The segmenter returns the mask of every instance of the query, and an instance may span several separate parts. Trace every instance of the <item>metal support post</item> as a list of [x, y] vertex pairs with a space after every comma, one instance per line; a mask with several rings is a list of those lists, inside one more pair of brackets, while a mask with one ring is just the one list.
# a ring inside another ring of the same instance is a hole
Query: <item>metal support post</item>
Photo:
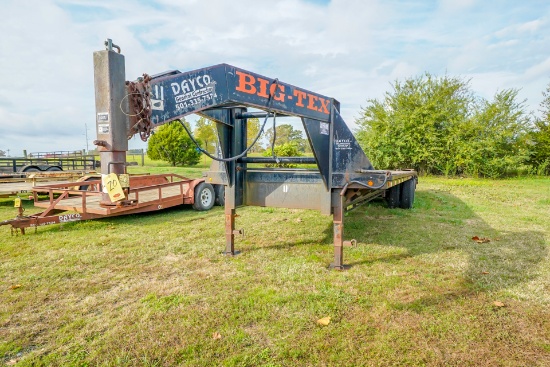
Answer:
[[343, 250], [344, 244], [343, 237], [344, 225], [343, 221], [344, 217], [344, 197], [340, 196], [340, 190], [334, 190], [332, 194], [333, 225], [333, 232], [334, 254], [334, 262], [330, 266], [331, 268], [339, 270], [344, 270], [343, 259]]
[[235, 185], [230, 186], [226, 186], [225, 191], [225, 228], [226, 246], [224, 254], [227, 255], [235, 255], [234, 241], [235, 219], [236, 214], [235, 205]]

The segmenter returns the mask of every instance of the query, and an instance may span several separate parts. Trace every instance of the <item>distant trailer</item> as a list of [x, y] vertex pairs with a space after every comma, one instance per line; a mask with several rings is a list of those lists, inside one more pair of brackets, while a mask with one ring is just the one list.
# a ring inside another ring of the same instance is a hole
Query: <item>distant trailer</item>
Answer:
[[25, 157], [0, 157], [0, 177], [4, 177], [8, 176], [13, 177], [14, 175], [18, 177], [24, 174], [39, 172], [79, 171], [88, 171], [97, 169], [101, 166], [94, 155], [86, 155], [81, 152], [57, 152], [41, 153], [33, 153], [29, 154]]

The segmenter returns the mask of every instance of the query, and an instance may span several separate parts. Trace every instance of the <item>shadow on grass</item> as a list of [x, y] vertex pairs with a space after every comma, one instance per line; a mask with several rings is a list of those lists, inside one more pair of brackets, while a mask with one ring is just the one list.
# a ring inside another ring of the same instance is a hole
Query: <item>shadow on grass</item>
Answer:
[[[359, 268], [379, 263], [399, 263], [405, 261], [416, 261], [420, 263], [424, 257], [435, 257], [435, 262], [446, 262], [450, 267], [459, 257], [464, 264], [456, 264], [469, 291], [481, 291], [503, 289], [527, 282], [536, 278], [538, 264], [548, 256], [544, 233], [536, 231], [518, 231], [511, 227], [510, 230], [500, 231], [493, 228], [482, 219], [464, 202], [448, 192], [434, 190], [430, 191], [418, 191], [414, 210], [387, 209], [382, 201], [373, 202], [347, 213], [344, 220], [344, 239], [356, 238], [359, 244], [358, 249], [344, 248], [344, 264], [352, 268]], [[333, 246], [333, 227], [331, 222], [323, 230], [321, 239], [313, 234], [299, 241], [286, 240], [280, 241], [275, 240], [271, 245], [247, 248], [245, 252], [269, 249], [280, 250], [319, 244]], [[473, 240], [474, 235], [491, 241], [481, 244]]]
[[[493, 228], [484, 221], [464, 202], [450, 193], [442, 191], [418, 191], [414, 209], [409, 211], [385, 208], [382, 203], [372, 203], [366, 208], [349, 213], [345, 220], [345, 238], [356, 238], [367, 247], [367, 257], [363, 260], [353, 260], [347, 264], [356, 267], [377, 262], [392, 262], [432, 255], [440, 255], [439, 261], [448, 253], [460, 253], [467, 264], [463, 274], [468, 285], [474, 290], [493, 290], [506, 288], [529, 281], [537, 277], [537, 265], [548, 256], [544, 233], [536, 231], [518, 231], [512, 227], [504, 232]], [[392, 249], [389, 254], [371, 254], [368, 250], [368, 246], [385, 249]], [[325, 230], [326, 242], [332, 243], [332, 225]], [[490, 241], [481, 243], [472, 240], [476, 236]], [[456, 261], [456, 257], [449, 256], [449, 261]]]

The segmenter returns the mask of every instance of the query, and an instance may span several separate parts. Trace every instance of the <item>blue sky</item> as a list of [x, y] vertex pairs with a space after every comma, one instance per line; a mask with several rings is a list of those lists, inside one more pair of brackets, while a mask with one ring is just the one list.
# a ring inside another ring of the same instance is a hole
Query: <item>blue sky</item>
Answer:
[[[21, 155], [22, 151], [42, 151], [82, 149], [86, 147], [85, 128], [87, 123], [90, 147], [95, 135], [92, 52], [102, 49], [104, 39], [110, 38], [121, 47], [126, 59], [127, 80], [132, 80], [143, 73], [155, 74], [169, 69], [190, 70], [220, 63], [227, 63], [336, 98], [341, 102], [343, 117], [351, 127], [369, 98], [381, 98], [393, 82], [428, 72], [432, 74], [456, 76], [471, 80], [471, 87], [479, 96], [490, 99], [498, 91], [510, 88], [520, 89], [519, 97], [526, 100], [527, 109], [536, 113], [544, 91], [550, 80], [550, 1], [482, 1], [478, 0], [406, 1], [362, 0], [199, 0], [32, 0], [28, 1], [2, 0], [0, 69], [3, 81], [0, 85], [0, 120], [4, 131], [0, 136], [0, 150], [10, 150], [10, 155]], [[138, 137], [130, 141], [130, 147], [143, 147]]]

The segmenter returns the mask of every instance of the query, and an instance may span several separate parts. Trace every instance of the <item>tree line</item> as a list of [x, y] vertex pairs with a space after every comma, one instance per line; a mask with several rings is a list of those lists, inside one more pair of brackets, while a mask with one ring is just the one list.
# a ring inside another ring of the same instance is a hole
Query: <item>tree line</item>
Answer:
[[386, 169], [413, 168], [424, 174], [445, 175], [465, 175], [477, 177], [502, 177], [524, 173], [539, 174], [550, 174], [550, 85], [544, 93], [544, 100], [541, 105], [542, 116], [537, 117], [526, 109], [526, 101], [518, 101], [518, 89], [508, 89], [497, 92], [491, 100], [481, 98], [472, 91], [468, 80], [451, 76], [436, 77], [427, 73], [421, 76], [394, 82], [391, 91], [385, 93], [384, 98], [368, 100], [357, 122], [356, 136], [375, 167]]

